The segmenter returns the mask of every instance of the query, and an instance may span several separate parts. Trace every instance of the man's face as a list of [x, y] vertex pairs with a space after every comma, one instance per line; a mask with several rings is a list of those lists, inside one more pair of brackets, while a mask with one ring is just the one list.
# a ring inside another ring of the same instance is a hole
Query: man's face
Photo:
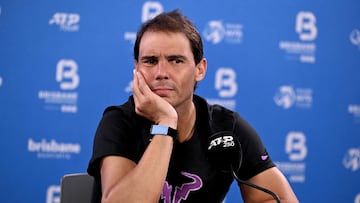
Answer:
[[150, 31], [144, 33], [139, 46], [139, 57], [138, 62], [135, 62], [136, 67], [144, 76], [147, 83], [153, 92], [165, 99], [176, 108], [177, 107], [185, 102], [191, 101], [194, 90], [194, 86], [196, 82], [202, 80], [205, 74], [206, 66], [205, 60], [201, 61], [198, 65], [195, 64], [189, 41], [183, 33], [159, 32], [148, 32]]

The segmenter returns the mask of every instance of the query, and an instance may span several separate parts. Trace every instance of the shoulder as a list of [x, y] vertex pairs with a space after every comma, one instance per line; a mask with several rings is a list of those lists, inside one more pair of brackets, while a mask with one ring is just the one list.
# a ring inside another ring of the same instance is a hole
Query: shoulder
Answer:
[[134, 112], [134, 101], [132, 96], [130, 96], [127, 101], [122, 104], [118, 105], [114, 105], [106, 107], [103, 113], [103, 115], [104, 115], [110, 112], [119, 112], [130, 113]]
[[[242, 128], [251, 129], [252, 127], [250, 123], [236, 111], [230, 109], [218, 104], [210, 104], [203, 98], [197, 95], [194, 95], [194, 102], [198, 109], [197, 111], [201, 114], [207, 114], [210, 125], [219, 125], [219, 129], [224, 129], [224, 125], [226, 129], [233, 128], [231, 129], [238, 128]], [[230, 126], [225, 126], [227, 125], [232, 125]]]
[[194, 96], [194, 102], [197, 108], [197, 112], [202, 115], [206, 115], [207, 117], [206, 119], [209, 123], [210, 128], [212, 132], [224, 131], [224, 130], [228, 131], [232, 131], [237, 120], [238, 115], [236, 112], [229, 109], [223, 106], [216, 104], [210, 104], [203, 98], [199, 96], [195, 95]]
[[106, 107], [104, 111], [103, 112], [102, 120], [105, 121], [110, 122], [114, 122], [119, 123], [120, 120], [123, 123], [141, 123], [146, 122], [146, 119], [136, 114], [134, 101], [132, 96], [130, 96], [127, 101], [119, 105], [114, 105]]
[[207, 111], [211, 114], [212, 113], [218, 113], [231, 114], [229, 115], [236, 113], [236, 112], [225, 107], [221, 105], [217, 104], [209, 104], [206, 100], [206, 99], [197, 95], [194, 95], [194, 102], [197, 107], [200, 108], [200, 111]]

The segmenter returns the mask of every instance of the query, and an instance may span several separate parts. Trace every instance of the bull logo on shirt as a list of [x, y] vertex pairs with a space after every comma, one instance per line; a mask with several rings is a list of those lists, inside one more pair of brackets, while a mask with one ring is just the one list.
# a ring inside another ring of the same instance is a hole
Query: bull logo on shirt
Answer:
[[[185, 172], [181, 172], [182, 175], [186, 177], [191, 179], [191, 181], [186, 183], [184, 183], [180, 186], [176, 186], [174, 187], [171, 185], [166, 181], [164, 185], [161, 197], [164, 201], [164, 203], [180, 203], [182, 199], [183, 200], [185, 200], [189, 197], [190, 192], [199, 190], [201, 188], [203, 184], [201, 178], [197, 175]], [[171, 198], [171, 196], [173, 189], [174, 191], [173, 198]]]

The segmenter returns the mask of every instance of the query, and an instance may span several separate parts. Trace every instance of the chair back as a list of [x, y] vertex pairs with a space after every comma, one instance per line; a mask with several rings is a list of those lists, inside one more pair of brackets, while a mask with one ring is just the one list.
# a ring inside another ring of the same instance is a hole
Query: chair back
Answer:
[[60, 202], [61, 203], [91, 203], [91, 201], [93, 189], [94, 180], [92, 176], [91, 176], [86, 173], [79, 173], [77, 174], [67, 174], [62, 177], [61, 181]]

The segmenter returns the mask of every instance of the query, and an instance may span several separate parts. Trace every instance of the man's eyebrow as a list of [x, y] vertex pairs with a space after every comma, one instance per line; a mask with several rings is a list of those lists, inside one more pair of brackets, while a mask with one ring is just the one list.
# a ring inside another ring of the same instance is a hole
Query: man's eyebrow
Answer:
[[165, 57], [168, 59], [181, 59], [186, 60], [187, 58], [183, 55], [169, 55]]
[[157, 57], [153, 55], [147, 55], [149, 56], [144, 56], [140, 57], [140, 60], [145, 60], [152, 59], [156, 59]]

